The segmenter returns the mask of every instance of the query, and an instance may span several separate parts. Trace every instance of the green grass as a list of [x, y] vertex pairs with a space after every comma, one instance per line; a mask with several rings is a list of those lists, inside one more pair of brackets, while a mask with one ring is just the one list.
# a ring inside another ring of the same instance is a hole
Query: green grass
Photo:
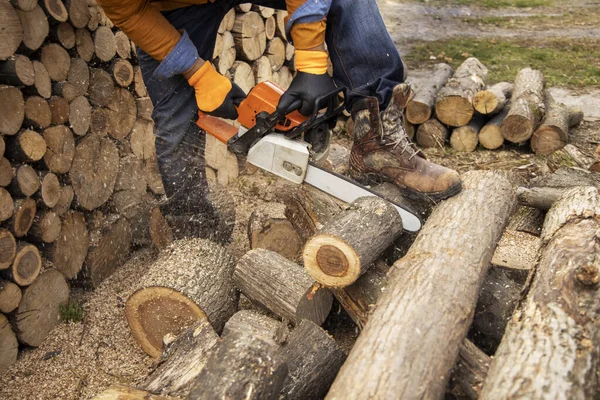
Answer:
[[410, 67], [420, 67], [425, 65], [446, 62], [456, 68], [467, 58], [473, 56], [479, 59], [489, 70], [488, 82], [513, 81], [518, 71], [523, 68], [530, 67], [544, 71], [549, 86], [563, 85], [574, 86], [600, 86], [600, 40], [582, 39], [568, 39], [520, 40], [456, 38], [444, 41], [416, 43], [405, 59]]
[[513, 7], [524, 8], [528, 8], [545, 6], [549, 6], [553, 4], [554, 0], [455, 0], [451, 2], [439, 0], [428, 1], [424, 0], [418, 0], [421, 2], [425, 2], [436, 5], [443, 5], [447, 6], [458, 5], [466, 5], [479, 6], [489, 8]]
[[75, 301], [71, 301], [66, 305], [60, 305], [59, 308], [60, 317], [63, 322], [81, 322], [84, 316], [84, 312], [83, 308], [80, 303]]

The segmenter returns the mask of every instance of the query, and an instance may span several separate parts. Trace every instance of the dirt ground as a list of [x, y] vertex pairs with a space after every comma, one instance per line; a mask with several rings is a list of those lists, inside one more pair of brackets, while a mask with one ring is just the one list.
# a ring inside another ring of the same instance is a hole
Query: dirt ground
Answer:
[[[0, 399], [88, 399], [114, 383], [134, 385], [144, 379], [153, 361], [139, 349], [130, 334], [123, 313], [123, 307], [134, 281], [142, 275], [147, 265], [155, 260], [156, 254], [146, 249], [137, 252], [129, 262], [92, 293], [73, 288], [72, 297], [84, 306], [84, 318], [82, 322], [60, 324], [39, 348], [22, 350], [18, 363], [0, 376]], [[531, 37], [540, 40], [551, 36], [600, 38], [600, 26], [594, 24], [582, 26], [556, 26], [541, 30], [525, 27], [521, 29], [486, 26], [465, 22], [465, 17], [544, 15], [555, 13], [574, 13], [584, 15], [586, 11], [600, 6], [600, 2], [587, 0], [561, 2], [560, 8], [496, 8], [490, 9], [461, 5], [447, 5], [439, 6], [440, 2], [421, 2], [381, 0], [380, 5], [391, 35], [402, 54], [408, 52], [415, 41], [422, 40], [434, 41], [459, 36], [498, 37]], [[427, 155], [435, 161], [463, 172], [475, 169], [498, 169], [519, 171], [526, 179], [545, 172], [543, 163], [526, 149], [516, 146], [508, 146], [500, 151], [478, 151], [468, 154], [460, 154], [447, 150], [428, 150]], [[290, 184], [258, 172], [252, 175], [244, 176], [228, 188], [236, 202], [236, 226], [230, 250], [238, 257], [248, 249], [246, 226], [251, 210], [281, 206], [273, 203], [277, 192]], [[553, 88], [556, 97], [567, 104], [579, 106], [586, 114], [584, 122], [572, 132], [572, 142], [589, 154], [600, 142], [600, 88]], [[339, 309], [334, 309], [326, 326], [337, 336], [344, 339], [343, 345], [348, 349], [357, 332]], [[339, 133], [335, 140], [339, 143], [349, 143], [348, 139]]]

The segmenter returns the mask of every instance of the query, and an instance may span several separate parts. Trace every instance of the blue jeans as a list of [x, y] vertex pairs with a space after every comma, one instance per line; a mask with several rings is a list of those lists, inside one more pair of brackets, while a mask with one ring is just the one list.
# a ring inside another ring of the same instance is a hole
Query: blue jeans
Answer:
[[[150, 78], [159, 63], [138, 48], [138, 56], [144, 79], [154, 106], [153, 118], [155, 122], [157, 157], [166, 192], [175, 213], [198, 213], [205, 207], [206, 182], [204, 160], [204, 133], [196, 126], [197, 112], [194, 90], [181, 75], [162, 81]], [[333, 0], [327, 19], [326, 41], [333, 66], [333, 76], [337, 85], [348, 87], [348, 107], [357, 99], [366, 96], [376, 96], [382, 107], [386, 106], [391, 97], [393, 87], [403, 81], [404, 72], [400, 57], [386, 29], [375, 0]], [[163, 13], [175, 28], [185, 30], [197, 48], [201, 59], [211, 59], [220, 21], [232, 7], [248, 0], [218, 0], [213, 3], [192, 6]], [[285, 9], [285, 0], [261, 0], [253, 3], [279, 9]]]

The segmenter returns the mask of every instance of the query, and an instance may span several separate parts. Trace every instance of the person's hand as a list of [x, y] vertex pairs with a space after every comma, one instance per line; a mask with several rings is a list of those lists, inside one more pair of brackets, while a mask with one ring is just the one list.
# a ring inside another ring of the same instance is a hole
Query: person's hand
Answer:
[[299, 71], [294, 78], [288, 90], [282, 96], [278, 105], [277, 109], [281, 114], [286, 115], [293, 111], [297, 107], [293, 107], [301, 100], [301, 104], [298, 109], [301, 114], [305, 116], [311, 115], [314, 111], [316, 99], [324, 95], [329, 93], [336, 88], [332, 79], [327, 73], [319, 74], [313, 74]]
[[206, 61], [193, 73], [184, 74], [188, 80], [189, 85], [194, 87], [196, 100], [199, 110], [207, 114], [222, 118], [233, 119], [237, 119], [238, 113], [236, 108], [246, 97], [245, 92], [236, 84], [217, 72], [210, 62]]

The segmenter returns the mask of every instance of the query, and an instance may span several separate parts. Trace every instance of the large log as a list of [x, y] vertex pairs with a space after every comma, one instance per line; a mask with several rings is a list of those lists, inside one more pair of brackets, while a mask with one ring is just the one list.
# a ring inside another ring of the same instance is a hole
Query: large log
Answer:
[[538, 126], [545, 112], [544, 97], [545, 77], [541, 71], [529, 68], [525, 68], [518, 73], [516, 79], [509, 113], [502, 123], [501, 128], [503, 137], [507, 140], [514, 143], [522, 143], [526, 141], [531, 137]]
[[33, 65], [30, 59], [25, 56], [18, 54], [5, 61], [0, 61], [0, 84], [4, 84], [18, 86], [29, 86], [33, 85], [35, 81], [34, 74]]
[[0, 60], [5, 60], [13, 55], [21, 43], [23, 36], [23, 28], [19, 16], [11, 4], [7, 1], [0, 2], [0, 26], [2, 26], [2, 30], [0, 30]]
[[302, 248], [303, 242], [298, 233], [291, 223], [287, 220], [283, 214], [283, 210], [270, 209], [265, 212], [255, 210], [251, 213], [248, 223], [248, 238], [251, 249], [260, 248], [276, 252], [293, 261], [298, 259]]
[[[458, 195], [438, 205], [425, 224], [405, 257], [394, 263], [395, 273], [369, 321], [357, 341], [328, 394], [327, 399], [366, 398], [439, 398], [443, 396], [450, 373], [470, 324], [478, 294], [494, 250], [516, 200], [510, 182], [497, 173], [471, 172], [463, 176], [464, 190]], [[468, 237], [478, 237], [478, 241], [464, 241]], [[429, 328], [435, 325], [435, 331]]]
[[0, 312], [7, 314], [15, 310], [18, 306], [21, 300], [22, 296], [21, 289], [15, 284], [6, 280], [0, 279]]
[[324, 397], [345, 359], [346, 355], [331, 336], [325, 331], [310, 321], [304, 319], [290, 335], [287, 342], [282, 345], [279, 353], [285, 361], [288, 367], [288, 375], [281, 391], [281, 396], [286, 399], [316, 399]]
[[47, 147], [43, 159], [44, 165], [52, 172], [59, 174], [67, 173], [71, 168], [75, 154], [75, 141], [71, 130], [67, 127], [62, 125], [57, 125], [44, 130], [43, 135]]
[[47, 207], [50, 208], [54, 207], [58, 202], [60, 197], [61, 191], [61, 187], [58, 178], [53, 172], [41, 173], [41, 188], [37, 196], [41, 203]]
[[89, 240], [89, 236], [84, 215], [75, 211], [70, 211], [64, 215], [61, 232], [57, 240], [50, 244], [44, 246], [44, 254], [67, 279], [72, 279], [77, 276], [82, 267], [88, 251]]
[[345, 287], [356, 281], [381, 254], [384, 250], [396, 240], [402, 231], [402, 221], [396, 209], [391, 204], [377, 197], [366, 197], [355, 200], [349, 208], [330, 220], [316, 235], [310, 238], [304, 246], [303, 255], [304, 266], [309, 275], [322, 284], [328, 287]]
[[69, 287], [63, 275], [55, 269], [49, 269], [44, 272], [28, 287], [23, 290], [23, 298], [14, 316], [14, 322], [15, 332], [19, 341], [24, 344], [35, 347], [41, 345], [44, 340], [52, 329], [60, 322], [59, 307], [67, 304], [69, 297]]
[[264, 341], [275, 347], [280, 346], [276, 339], [276, 335], [282, 324], [288, 324], [284, 321], [280, 322], [255, 310], [240, 310], [229, 319], [225, 325], [222, 332], [221, 337], [225, 339], [228, 335], [235, 334], [246, 334]]
[[42, 8], [38, 6], [36, 1], [34, 1], [34, 6], [31, 10], [21, 11], [22, 10], [17, 11], [23, 28], [23, 45], [27, 52], [34, 52], [43, 44], [49, 33], [49, 24], [46, 16]]
[[288, 373], [286, 362], [277, 354], [275, 348], [259, 339], [243, 334], [231, 334], [221, 341], [209, 358], [206, 366], [196, 379], [194, 386], [189, 394], [188, 399], [204, 399], [243, 398], [248, 400], [257, 399], [277, 399]]
[[3, 271], [3, 275], [20, 286], [24, 287], [33, 283], [40, 273], [42, 265], [42, 261], [38, 248], [25, 242], [19, 242], [17, 246], [17, 251], [13, 263], [9, 269]]
[[453, 74], [453, 69], [447, 64], [441, 63], [435, 65], [432, 72], [428, 74], [426, 79], [415, 81], [408, 79], [413, 87], [415, 93], [413, 98], [407, 103], [406, 110], [406, 117], [409, 122], [413, 124], [422, 124], [430, 119], [431, 117], [436, 96], [440, 90], [447, 82]]
[[488, 70], [475, 58], [471, 57], [466, 60], [457, 69], [453, 76], [437, 94], [435, 104], [435, 111], [437, 119], [446, 125], [454, 127], [458, 127], [467, 125], [474, 114], [473, 99], [476, 93], [485, 87], [485, 81], [487, 77]]
[[501, 399], [518, 397], [586, 399], [598, 396], [598, 378], [596, 374], [599, 362], [598, 353], [598, 314], [600, 299], [597, 293], [600, 266], [596, 257], [600, 250], [596, 234], [599, 230], [600, 198], [597, 188], [584, 187], [569, 190], [553, 205], [546, 218], [542, 235], [542, 246], [534, 277], [527, 285], [527, 298], [523, 301], [509, 325], [492, 363], [482, 393], [482, 399]]
[[560, 188], [542, 187], [527, 188], [523, 187], [519, 187], [516, 192], [520, 203], [524, 205], [536, 208], [542, 210], [549, 210], [557, 199], [563, 194], [565, 190]]
[[307, 275], [301, 267], [278, 254], [264, 249], [254, 249], [245, 254], [238, 262], [233, 275], [234, 282], [241, 292], [251, 300], [263, 306], [283, 318], [297, 324], [303, 319], [307, 319], [320, 325], [324, 322], [331, 308], [333, 298], [329, 291], [314, 284], [314, 280]]
[[4, 270], [8, 268], [11, 264], [15, 256], [16, 252], [16, 241], [13, 235], [8, 230], [0, 229], [0, 270]]
[[5, 370], [17, 361], [18, 351], [18, 343], [16, 337], [8, 320], [3, 314], [0, 314], [0, 373], [4, 373]]
[[24, 101], [22, 93], [18, 88], [0, 85], [0, 133], [7, 135], [15, 135], [20, 129], [24, 119]]
[[249, 12], [242, 14], [237, 14], [232, 32], [239, 58], [246, 61], [252, 61], [257, 59], [264, 54], [266, 46], [266, 39], [265, 28], [263, 20], [257, 12]]
[[114, 36], [115, 36], [116, 47], [116, 51], [119, 57], [123, 59], [127, 59], [131, 58], [131, 53], [132, 49], [131, 42], [125, 33], [121, 31], [117, 31]]
[[109, 111], [108, 115], [109, 117], [108, 134], [112, 137], [119, 140], [124, 139], [128, 136], [136, 122], [136, 117], [137, 113], [135, 100], [132, 94], [125, 88], [116, 88], [112, 100], [107, 106]]
[[268, 42], [266, 51], [266, 55], [272, 67], [273, 71], [278, 71], [283, 65], [285, 61], [285, 44], [281, 38], [274, 38]]
[[567, 144], [546, 157], [547, 165], [551, 172], [554, 172], [559, 169], [564, 168], [579, 168], [583, 170], [588, 170], [593, 163], [593, 158], [581, 151], [578, 147], [571, 144]]
[[481, 114], [486, 115], [494, 115], [500, 112], [504, 108], [511, 96], [514, 86], [512, 83], [505, 82], [501, 82], [477, 93], [474, 98], [473, 103], [475, 110]]

